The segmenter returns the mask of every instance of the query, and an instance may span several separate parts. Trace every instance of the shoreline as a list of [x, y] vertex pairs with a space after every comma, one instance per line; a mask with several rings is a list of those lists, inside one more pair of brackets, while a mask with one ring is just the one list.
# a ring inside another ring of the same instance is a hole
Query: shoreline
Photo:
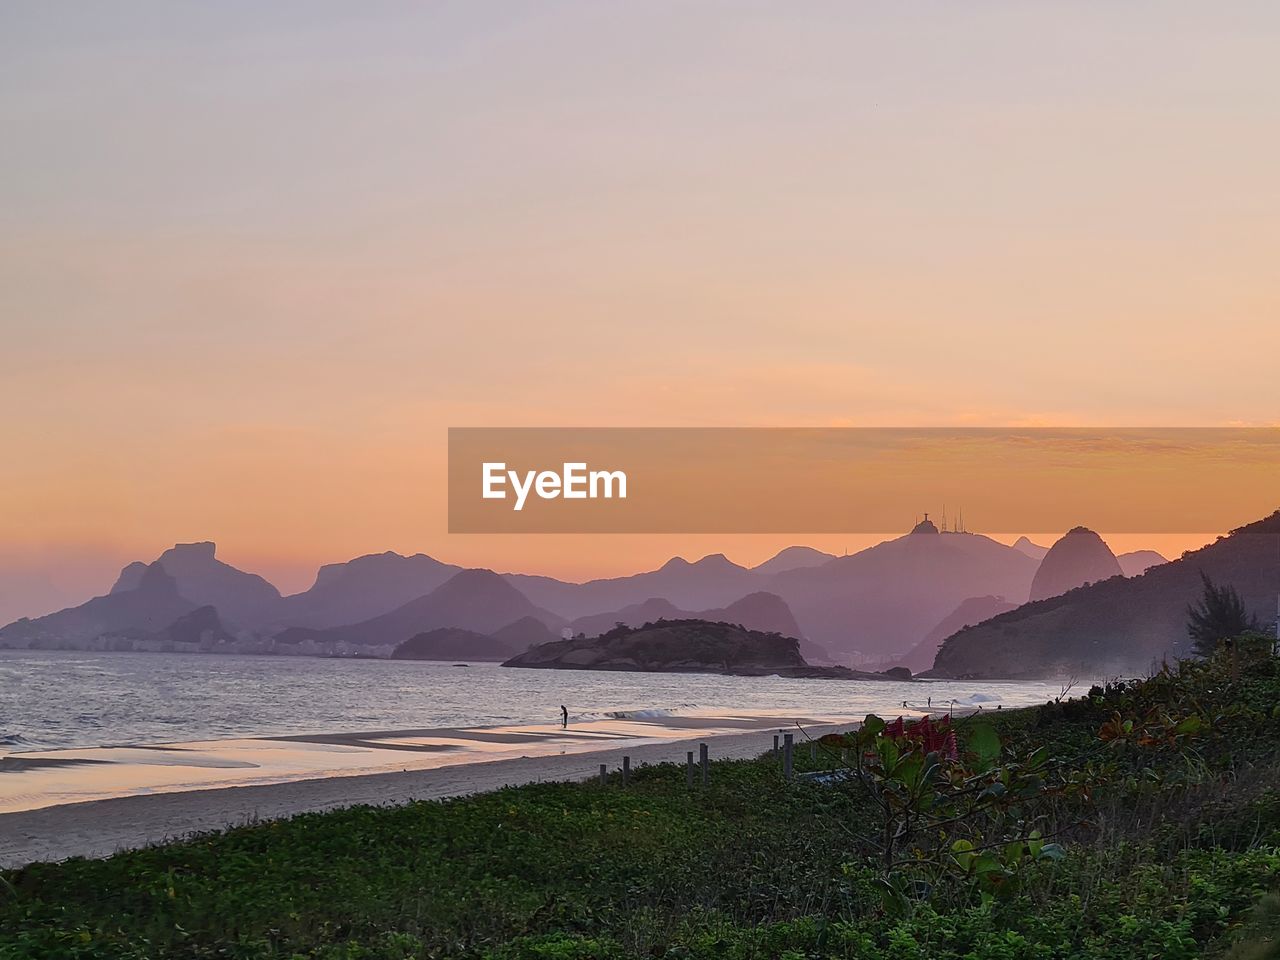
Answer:
[[[419, 769], [305, 778], [281, 782], [160, 792], [52, 805], [0, 814], [0, 834], [6, 837], [0, 849], [0, 869], [82, 856], [97, 858], [247, 824], [360, 805], [402, 805], [417, 800], [443, 800], [527, 783], [591, 780], [604, 762], [611, 769], [621, 768], [623, 755], [630, 756], [632, 765], [685, 762], [687, 751], [707, 741], [711, 760], [752, 759], [773, 747], [773, 731], [796, 727], [796, 722], [778, 716], [746, 733], [683, 729], [677, 735], [625, 745], [613, 740], [607, 748], [552, 754], [483, 759]], [[860, 718], [842, 722], [803, 723], [800, 727], [814, 739], [826, 733], [850, 731], [861, 723]]]
[[[269, 820], [360, 805], [399, 805], [420, 800], [440, 800], [536, 782], [586, 780], [597, 775], [601, 762], [616, 770], [626, 754], [634, 765], [685, 761], [687, 751], [707, 741], [712, 760], [755, 758], [772, 748], [772, 731], [792, 726], [779, 716], [778, 723], [738, 733], [687, 730], [687, 734], [666, 739], [578, 752], [472, 761], [421, 769], [296, 779], [285, 782], [130, 795], [0, 813], [0, 834], [6, 838], [0, 849], [0, 868], [9, 869], [33, 863], [78, 857], [101, 858], [122, 851], [180, 840], [191, 836]], [[811, 737], [857, 728], [860, 720], [802, 726]]]

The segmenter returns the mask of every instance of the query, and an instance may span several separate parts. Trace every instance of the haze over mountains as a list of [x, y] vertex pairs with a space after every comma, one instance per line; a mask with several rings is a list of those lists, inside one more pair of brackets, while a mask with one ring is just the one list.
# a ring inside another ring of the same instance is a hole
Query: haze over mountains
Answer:
[[955, 633], [943, 643], [935, 662], [937, 672], [952, 676], [1017, 678], [1028, 676], [1065, 675], [1093, 677], [1146, 671], [1154, 661], [1190, 656], [1191, 648], [1186, 629], [1187, 605], [1202, 596], [1202, 574], [1237, 590], [1248, 611], [1268, 630], [1274, 624], [1280, 587], [1280, 515], [1280, 511], [1176, 560], [1152, 567], [1136, 578], [1115, 577], [1072, 589], [1058, 596], [1031, 602]]
[[[108, 594], [44, 617], [22, 619], [0, 629], [0, 646], [240, 652], [499, 659], [568, 635], [599, 636], [621, 622], [634, 629], [659, 621], [692, 620], [738, 624], [745, 629], [794, 637], [807, 661], [876, 668], [902, 664], [918, 672], [935, 666], [939, 672], [991, 676], [1045, 672], [1044, 664], [1096, 663], [1057, 634], [1101, 621], [1095, 611], [1076, 619], [1061, 613], [1087, 589], [1126, 590], [1175, 565], [1161, 565], [1132, 580], [1125, 577], [1164, 559], [1150, 550], [1115, 556], [1102, 539], [1081, 526], [1046, 548], [1023, 538], [1011, 546], [979, 534], [942, 531], [926, 519], [909, 533], [843, 557], [795, 545], [752, 569], [715, 554], [693, 561], [675, 557], [655, 570], [576, 584], [543, 576], [465, 569], [425, 555], [373, 554], [321, 567], [310, 589], [283, 598], [267, 580], [221, 562], [212, 543], [177, 544], [152, 562], [127, 564]], [[1176, 651], [1182, 642], [1180, 611], [1144, 628], [1140, 639], [1104, 662], [1131, 665], [1156, 649]], [[1177, 612], [1198, 594], [1198, 576], [1177, 579]], [[1033, 636], [1027, 645], [989, 638]]]

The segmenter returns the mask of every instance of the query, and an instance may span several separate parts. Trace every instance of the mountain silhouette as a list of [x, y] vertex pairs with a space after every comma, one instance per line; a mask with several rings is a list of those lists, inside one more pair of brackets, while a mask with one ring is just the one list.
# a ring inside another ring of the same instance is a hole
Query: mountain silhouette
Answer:
[[1036, 544], [1025, 536], [1020, 536], [1017, 541], [1013, 544], [1013, 549], [1017, 550], [1038, 561], [1043, 559], [1048, 552], [1049, 548]]
[[151, 638], [174, 644], [200, 644], [213, 646], [234, 641], [234, 637], [227, 629], [213, 606], [207, 605], [197, 608], [179, 617], [166, 627], [152, 635]]
[[500, 661], [508, 659], [516, 652], [513, 648], [489, 635], [453, 627], [443, 627], [417, 634], [397, 646], [391, 654], [392, 659], [438, 660], [453, 661]]
[[796, 639], [775, 634], [748, 630], [736, 624], [685, 619], [648, 624], [638, 628], [618, 627], [598, 637], [561, 640], [535, 647], [507, 661], [504, 666], [627, 671], [741, 673], [754, 675], [779, 671], [811, 669], [799, 652]]
[[771, 558], [752, 568], [753, 573], [766, 576], [790, 570], [819, 566], [835, 558], [835, 556], [807, 546], [790, 546], [780, 551]]
[[588, 581], [584, 583], [568, 583], [548, 577], [517, 574], [508, 574], [506, 578], [535, 604], [571, 620], [592, 614], [607, 613], [657, 597], [664, 598], [682, 609], [702, 609], [723, 606], [761, 587], [766, 578], [729, 560], [722, 554], [712, 554], [692, 563], [678, 557], [671, 559], [659, 569], [629, 576]]
[[1031, 585], [1029, 599], [1033, 601], [1057, 596], [1082, 585], [1124, 575], [1114, 553], [1097, 534], [1086, 527], [1078, 526], [1069, 531], [1052, 546], [1041, 562]]
[[1118, 555], [1117, 560], [1123, 573], [1127, 577], [1138, 577], [1152, 567], [1168, 562], [1167, 558], [1153, 550], [1139, 550]]
[[557, 640], [561, 637], [545, 623], [534, 616], [528, 615], [492, 632], [491, 637], [514, 652], [520, 652], [534, 645]]
[[[214, 606], [221, 616], [239, 625], [252, 625], [279, 603], [280, 593], [267, 580], [255, 574], [247, 573], [216, 559], [216, 544], [207, 542], [179, 543], [162, 554], [157, 560], [173, 578], [180, 594], [196, 604]], [[136, 589], [149, 565], [138, 562], [124, 566], [110, 594], [124, 593]]]
[[760, 588], [779, 595], [792, 611], [803, 634], [843, 662], [880, 662], [899, 659], [967, 598], [992, 594], [1020, 603], [1027, 597], [1038, 562], [1023, 553], [980, 534], [941, 533], [928, 521], [911, 533], [813, 568], [786, 571], [765, 579]]
[[396, 646], [418, 633], [443, 627], [454, 627], [487, 634], [529, 615], [555, 629], [563, 625], [563, 619], [537, 607], [501, 576], [485, 569], [467, 569], [456, 574], [434, 590], [387, 613], [353, 624], [323, 629], [300, 627], [287, 628], [276, 635], [277, 640], [288, 643], [310, 639], [318, 642], [337, 641], [370, 646]]
[[790, 610], [782, 599], [775, 594], [757, 591], [724, 607], [697, 611], [682, 610], [664, 598], [651, 598], [613, 612], [588, 616], [573, 621], [568, 625], [573, 634], [583, 633], [587, 636], [597, 636], [612, 629], [619, 622], [635, 627], [661, 619], [696, 619], [718, 622], [738, 623], [750, 629], [766, 632], [779, 632], [786, 636], [799, 637], [800, 630]]
[[1150, 569], [1137, 578], [1109, 578], [1046, 600], [1029, 603], [948, 637], [937, 654], [934, 673], [946, 676], [1013, 678], [1075, 675], [1084, 678], [1143, 673], [1163, 659], [1185, 658], [1193, 654], [1186, 627], [1186, 606], [1199, 600], [1203, 592], [1202, 572], [1218, 584], [1236, 588], [1247, 610], [1265, 624], [1273, 624], [1280, 582], [1280, 511], [1264, 519], [1240, 528], [1212, 544]]
[[359, 557], [343, 563], [326, 564], [319, 569], [314, 585], [304, 592], [284, 597], [271, 609], [270, 620], [274, 624], [323, 628], [355, 623], [386, 613], [432, 591], [462, 570], [459, 566], [444, 563], [424, 554], [405, 556], [389, 551]]
[[166, 628], [176, 620], [196, 608], [197, 604], [179, 594], [177, 583], [158, 560], [132, 574], [132, 588], [114, 590], [109, 594], [94, 598], [81, 605], [34, 619], [23, 618], [0, 629], [0, 646], [39, 644], [43, 641], [63, 643], [84, 643], [106, 634], [151, 634]]
[[947, 638], [964, 627], [979, 624], [999, 614], [1014, 609], [1018, 606], [998, 596], [969, 597], [949, 614], [897, 663], [917, 674], [932, 669], [939, 645]]

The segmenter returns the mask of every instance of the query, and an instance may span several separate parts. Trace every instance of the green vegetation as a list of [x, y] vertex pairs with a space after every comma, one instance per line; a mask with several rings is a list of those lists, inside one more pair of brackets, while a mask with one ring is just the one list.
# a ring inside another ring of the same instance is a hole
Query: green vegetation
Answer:
[[1207, 657], [1214, 655], [1222, 643], [1260, 629], [1257, 619], [1249, 614], [1236, 589], [1229, 585], [1217, 586], [1207, 574], [1202, 573], [1203, 595], [1200, 601], [1188, 607], [1188, 633], [1193, 642], [1193, 649], [1198, 656]]
[[708, 790], [686, 788], [683, 768], [668, 764], [634, 771], [630, 784], [538, 784], [455, 801], [301, 816], [102, 860], [33, 866], [0, 876], [0, 958], [316, 958], [335, 960], [455, 956], [496, 958], [866, 958], [870, 960], [946, 960], [950, 958], [1262, 958], [1276, 956], [1280, 876], [1280, 662], [1261, 651], [1248, 658], [1183, 664], [1144, 683], [1095, 687], [1083, 698], [956, 722], [956, 727], [903, 728], [873, 720], [857, 736], [824, 740], [814, 761], [803, 743], [796, 756], [800, 779], [784, 782], [777, 759], [716, 763]]

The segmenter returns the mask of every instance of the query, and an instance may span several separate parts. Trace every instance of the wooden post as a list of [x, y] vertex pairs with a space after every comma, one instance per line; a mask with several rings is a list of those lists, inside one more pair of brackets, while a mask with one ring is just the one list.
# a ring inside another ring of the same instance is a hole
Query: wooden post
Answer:
[[792, 779], [794, 737], [790, 732], [784, 735], [783, 756], [784, 779], [788, 780]]
[[630, 757], [624, 754], [622, 766], [622, 782], [624, 787], [628, 785], [630, 776]]
[[779, 735], [775, 734], [773, 738], [773, 755], [775, 759], [778, 757], [779, 751], [779, 742], [780, 740]]
[[704, 742], [699, 745], [701, 776], [701, 784], [704, 789], [708, 786], [709, 778], [709, 768], [708, 745]]
[[603, 763], [599, 765], [599, 781], [602, 786], [607, 784], [607, 765]]
[[694, 785], [694, 752], [691, 750], [687, 752], [686, 779], [688, 788], [692, 789]]

